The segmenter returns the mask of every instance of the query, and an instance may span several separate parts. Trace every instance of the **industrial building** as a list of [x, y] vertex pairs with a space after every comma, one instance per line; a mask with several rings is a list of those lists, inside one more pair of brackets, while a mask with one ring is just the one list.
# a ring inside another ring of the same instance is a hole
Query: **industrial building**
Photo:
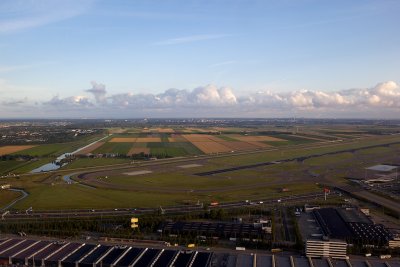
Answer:
[[231, 238], [257, 238], [268, 237], [271, 231], [270, 222], [269, 220], [262, 220], [253, 224], [245, 223], [226, 223], [204, 222], [168, 222], [163, 225], [160, 230], [165, 234], [186, 234], [210, 237], [215, 237], [228, 239]]
[[115, 246], [96, 244], [73, 243], [62, 241], [49, 241], [22, 239], [0, 239], [0, 266], [16, 265], [56, 267], [60, 266], [67, 267], [73, 267], [77, 266], [82, 267], [101, 266], [105, 267], [146, 266], [162, 267], [167, 266], [183, 266], [204, 267], [209, 266], [212, 256], [212, 252], [202, 252], [194, 250], [174, 250], [147, 248], [140, 248], [129, 246]]
[[347, 243], [343, 241], [335, 241], [315, 240], [307, 240], [306, 243], [306, 247], [305, 251], [307, 257], [328, 257], [340, 259], [346, 259], [347, 257]]
[[365, 210], [362, 211], [356, 208], [322, 208], [318, 209], [314, 209], [306, 216], [313, 216], [307, 219], [315, 224], [311, 227], [317, 232], [308, 233], [307, 239], [305, 243], [305, 251], [307, 256], [312, 257], [321, 257], [346, 258], [346, 250], [348, 245], [363, 247], [378, 246], [383, 246], [385, 247], [390, 245], [394, 246], [397, 244], [394, 240], [394, 235], [382, 225], [373, 223], [367, 215]]
[[357, 209], [345, 209], [325, 208], [312, 211], [323, 232], [324, 236], [330, 239], [337, 239], [344, 240], [350, 243], [362, 245], [367, 245], [371, 244], [376, 245], [387, 245], [389, 241], [393, 239], [393, 234], [382, 225], [375, 224], [363, 213]]

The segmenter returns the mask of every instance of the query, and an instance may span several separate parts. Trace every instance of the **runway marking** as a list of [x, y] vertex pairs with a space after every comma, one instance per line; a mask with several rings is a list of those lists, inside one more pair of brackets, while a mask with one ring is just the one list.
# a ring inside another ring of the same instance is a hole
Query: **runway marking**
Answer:
[[183, 169], [189, 168], [200, 167], [204, 165], [196, 164], [188, 164], [186, 165], [177, 166], [180, 168], [185, 168]]
[[152, 173], [152, 171], [144, 170], [138, 170], [140, 171], [136, 171], [124, 173], [123, 174], [131, 176], [140, 175]]

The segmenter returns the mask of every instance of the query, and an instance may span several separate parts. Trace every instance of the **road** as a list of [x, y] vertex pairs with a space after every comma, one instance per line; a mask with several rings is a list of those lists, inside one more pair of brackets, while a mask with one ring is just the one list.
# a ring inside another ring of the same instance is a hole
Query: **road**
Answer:
[[[59, 170], [52, 172], [55, 175], [68, 174], [72, 173], [76, 175], [81, 175], [92, 172], [96, 172], [110, 170], [132, 169], [153, 166], [158, 166], [166, 164], [170, 164], [183, 163], [216, 158], [227, 157], [260, 153], [272, 151], [282, 151], [296, 149], [305, 149], [309, 150], [347, 144], [353, 144], [354, 140], [350, 140], [346, 141], [330, 141], [312, 144], [291, 146], [286, 148], [274, 148], [262, 149], [254, 151], [249, 151], [230, 153], [212, 155], [196, 156], [188, 158], [182, 158], [166, 159], [137, 164], [126, 164], [103, 166], [87, 167], [79, 169], [63, 170]], [[350, 192], [353, 194], [368, 199], [368, 200], [395, 210], [395, 211], [400, 212], [399, 204], [389, 200], [372, 194], [366, 191], [361, 191], [359, 192]], [[303, 160], [312, 157], [358, 150], [359, 149], [363, 149], [390, 145], [400, 143], [394, 140], [385, 144], [368, 146], [352, 149], [346, 149], [338, 151], [299, 157], [281, 160], [284, 161]], [[182, 207], [176, 207], [166, 208], [167, 212], [180, 212], [185, 210], [190, 211], [190, 209], [196, 210], [199, 207], [187, 206]], [[110, 215], [132, 215], [126, 211], [125, 214], [119, 210], [113, 210], [111, 211], [103, 210], [102, 214], [106, 216]], [[232, 202], [232, 203], [219, 204], [221, 208], [233, 206], [234, 207], [244, 205]], [[87, 211], [82, 214], [78, 212], [78, 216], [88, 216], [97, 215], [99, 212]], [[154, 209], [139, 209], [140, 212], [154, 212]], [[334, 184], [330, 185], [346, 192], [346, 190], [341, 188], [340, 185]], [[68, 214], [64, 217], [72, 216], [73, 217], [75, 213], [62, 213], [58, 217], [62, 217], [62, 214]], [[260, 163], [263, 164], [276, 164], [276, 162], [272, 162]], [[41, 216], [46, 216], [50, 214], [42, 213]], [[18, 216], [14, 214], [10, 214], [10, 216]], [[242, 168], [239, 165], [238, 168]], [[219, 172], [220, 170], [215, 170]]]
[[[23, 212], [13, 211], [4, 216], [5, 220], [25, 219], [42, 218], [40, 219], [61, 218], [79, 218], [109, 216], [133, 216], [141, 214], [149, 214], [159, 212], [161, 209], [153, 208], [125, 208], [121, 209], [107, 209], [95, 210], [93, 209], [65, 210], [35, 211]], [[217, 209], [236, 208], [250, 206], [255, 206], [259, 205], [265, 207], [272, 207], [278, 205], [294, 204], [296, 203], [318, 199], [323, 199], [323, 193], [313, 193], [311, 194], [296, 195], [284, 197], [279, 199], [264, 199], [254, 200], [250, 202], [241, 201], [220, 203], [215, 206], [209, 206], [210, 209]], [[204, 210], [203, 205], [185, 205], [183, 206], [175, 206], [161, 207], [165, 214], [185, 213]], [[330, 194], [338, 194], [333, 192]]]
[[380, 206], [388, 208], [394, 211], [399, 215], [400, 215], [400, 205], [399, 203], [389, 199], [372, 193], [361, 188], [349, 186], [339, 186], [334, 184], [331, 186], [333, 186], [339, 190], [351, 195], [362, 200], [365, 200], [369, 202], [377, 204]]

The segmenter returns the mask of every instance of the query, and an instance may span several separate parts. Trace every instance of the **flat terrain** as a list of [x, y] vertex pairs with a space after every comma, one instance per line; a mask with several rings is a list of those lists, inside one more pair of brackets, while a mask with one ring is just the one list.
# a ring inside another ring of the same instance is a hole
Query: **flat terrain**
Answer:
[[31, 148], [35, 146], [33, 145], [17, 145], [13, 146], [4, 146], [0, 147], [0, 156], [3, 155], [10, 154], [26, 150]]
[[[171, 153], [176, 157], [151, 161], [134, 161], [130, 158], [83, 158], [75, 160], [56, 172], [22, 176], [17, 179], [13, 177], [3, 178], [4, 183], [10, 183], [14, 187], [23, 188], [29, 193], [28, 197], [15, 205], [14, 209], [25, 209], [31, 206], [38, 210], [53, 209], [152, 207], [201, 202], [205, 203], [265, 199], [276, 199], [281, 197], [314, 192], [322, 192], [323, 184], [348, 186], [349, 182], [348, 178], [359, 178], [363, 176], [366, 168], [372, 165], [386, 163], [399, 164], [400, 135], [363, 135], [361, 131], [356, 131], [357, 138], [344, 139], [335, 136], [344, 134], [340, 131], [328, 132], [324, 127], [324, 133], [317, 138], [325, 141], [317, 141], [292, 134], [267, 134], [262, 131], [237, 136], [238, 128], [223, 134], [210, 134], [209, 129], [197, 130], [192, 134], [180, 134], [183, 130], [165, 131], [159, 130], [146, 132], [136, 129], [121, 131], [114, 129], [115, 135], [106, 140], [91, 153], [116, 153], [134, 154], [134, 152]], [[233, 150], [227, 145], [237, 141], [242, 144], [263, 143], [265, 147], [247, 150]], [[203, 153], [193, 143], [200, 143], [211, 149], [217, 144], [229, 148], [229, 150], [212, 154]], [[227, 169], [227, 171], [201, 176], [198, 173]], [[125, 139], [132, 138], [133, 142], [110, 142], [115, 138]], [[62, 177], [66, 175], [71, 176], [74, 182], [69, 183]], [[318, 133], [313, 132], [306, 135], [316, 139]], [[352, 136], [350, 129], [346, 129], [346, 135]], [[237, 168], [246, 165], [251, 166], [247, 168]], [[247, 141], [239, 141], [241, 136]], [[250, 134], [251, 140], [246, 140]]]
[[19, 197], [22, 195], [18, 192], [6, 190], [0, 190], [0, 209]]

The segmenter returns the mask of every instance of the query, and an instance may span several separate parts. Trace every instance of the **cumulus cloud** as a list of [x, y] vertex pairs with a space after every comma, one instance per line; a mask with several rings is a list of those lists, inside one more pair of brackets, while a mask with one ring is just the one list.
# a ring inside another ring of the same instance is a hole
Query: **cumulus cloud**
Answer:
[[287, 93], [257, 92], [259, 93], [244, 97], [240, 103], [246, 105], [255, 105], [259, 107], [267, 107], [276, 109], [283, 108], [290, 108], [298, 110], [326, 110], [330, 109], [334, 111], [339, 108], [351, 110], [355, 108], [359, 109], [360, 108], [365, 109], [379, 107], [388, 109], [393, 108], [397, 109], [400, 108], [400, 88], [394, 81], [388, 81], [390, 82], [381, 83], [371, 88], [343, 90], [334, 92], [330, 92], [303, 90]]
[[[330, 92], [318, 90], [302, 90], [291, 92], [280, 93], [269, 91], [261, 91], [238, 96], [230, 87], [218, 87], [214, 85], [201, 86], [191, 90], [183, 89], [169, 89], [159, 94], [127, 93], [108, 95], [105, 84], [92, 82], [92, 88], [84, 91], [94, 94], [94, 100], [84, 96], [54, 97], [48, 101], [35, 105], [38, 110], [61, 112], [63, 117], [68, 117], [68, 114], [79, 114], [79, 116], [98, 117], [222, 117], [289, 117], [294, 115], [308, 117], [333, 117], [396, 118], [400, 108], [400, 86], [391, 80], [369, 88], [350, 89]], [[21, 108], [27, 100], [22, 101], [1, 101], [0, 105], [11, 108], [12, 103]]]
[[87, 97], [81, 96], [74, 96], [63, 98], [58, 97], [60, 96], [55, 96], [50, 100], [42, 104], [46, 106], [51, 106], [61, 110], [65, 109], [74, 108], [78, 108], [76, 107], [82, 108], [89, 107], [93, 106], [93, 105]]
[[92, 88], [85, 91], [88, 92], [89, 92], [93, 94], [96, 100], [96, 102], [102, 103], [103, 102], [106, 100], [105, 96], [107, 92], [106, 93], [106, 88], [104, 84], [98, 83], [96, 81], [92, 81], [91, 84], [92, 84]]
[[158, 94], [134, 94], [130, 93], [114, 95], [107, 97], [107, 105], [110, 106], [120, 107], [121, 106], [135, 108], [179, 108], [202, 107], [224, 107], [233, 105], [237, 103], [236, 97], [231, 89], [227, 87], [223, 87], [219, 88], [213, 85], [206, 85], [208, 86], [198, 87], [191, 91], [187, 90], [169, 89], [162, 93]]

